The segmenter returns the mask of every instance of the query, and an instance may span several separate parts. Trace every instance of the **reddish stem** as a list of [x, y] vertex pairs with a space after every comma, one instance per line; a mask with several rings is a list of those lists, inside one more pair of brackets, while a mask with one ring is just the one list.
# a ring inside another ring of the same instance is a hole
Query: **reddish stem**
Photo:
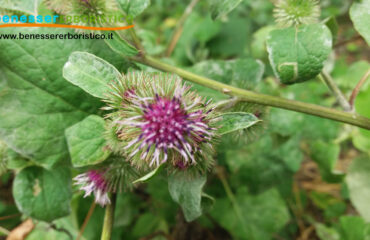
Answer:
[[354, 102], [362, 86], [365, 82], [369, 76], [370, 74], [370, 70], [368, 70], [363, 77], [362, 77], [353, 90], [349, 100], [349, 103], [352, 109], [353, 109], [354, 105]]

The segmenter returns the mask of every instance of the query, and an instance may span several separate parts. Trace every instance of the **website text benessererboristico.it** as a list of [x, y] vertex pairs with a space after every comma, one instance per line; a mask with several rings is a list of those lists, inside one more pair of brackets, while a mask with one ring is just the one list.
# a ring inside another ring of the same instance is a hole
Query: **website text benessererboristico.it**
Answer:
[[[42, 25], [50, 25], [46, 27], [62, 27], [67, 25], [59, 25], [62, 24], [78, 24], [73, 27], [72, 25], [68, 26], [71, 28], [83, 28], [79, 26], [81, 23], [86, 26], [87, 25], [106, 24], [110, 25], [111, 24], [118, 23], [120, 24], [130, 22], [131, 17], [129, 16], [118, 15], [98, 16], [61, 16], [57, 15], [35, 16], [30, 16], [4, 15], [0, 17], [0, 27], [2, 23], [5, 24], [12, 25], [12, 27], [16, 27], [19, 23], [20, 28], [22, 24], [25, 25], [36, 25], [42, 27]], [[40, 34], [26, 33], [8, 34], [0, 34], [0, 39], [43, 39], [47, 40], [60, 39], [105, 39], [113, 39], [113, 33], [100, 33], [102, 34], [94, 33], [80, 33], [50, 34], [46, 33]]]
[[69, 39], [67, 40], [80, 39], [86, 40], [91, 39], [113, 39], [113, 33], [100, 34], [92, 33], [76, 33], [54, 34], [47, 34], [49, 33], [42, 34], [36, 33], [38, 34], [28, 33], [30, 34], [20, 33], [20, 32], [16, 34], [0, 34], [0, 40], [7, 39], [14, 40], [23, 39], [27, 39], [48, 40], [59, 39], [64, 40]]

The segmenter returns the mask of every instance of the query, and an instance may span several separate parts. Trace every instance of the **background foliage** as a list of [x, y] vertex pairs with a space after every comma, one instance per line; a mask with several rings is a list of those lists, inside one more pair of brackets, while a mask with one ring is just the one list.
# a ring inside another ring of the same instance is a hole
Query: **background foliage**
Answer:
[[[165, 174], [159, 174], [129, 192], [119, 193], [112, 239], [296, 239], [349, 240], [370, 239], [370, 208], [368, 202], [370, 195], [370, 132], [332, 121], [285, 110], [251, 105], [247, 107], [254, 114], [237, 116], [240, 121], [253, 122], [253, 128], [243, 124], [232, 127], [241, 131], [240, 137], [225, 135], [217, 147], [217, 165], [209, 174], [190, 183], [173, 179], [168, 182]], [[92, 204], [92, 198], [84, 198], [71, 184], [71, 178], [90, 164], [96, 164], [108, 158], [107, 152], [100, 150], [105, 144], [101, 134], [103, 126], [100, 96], [104, 93], [105, 82], [98, 82], [108, 75], [112, 78], [131, 69], [151, 71], [156, 70], [129, 61], [122, 57], [122, 42], [107, 42], [95, 40], [44, 41], [34, 40], [0, 40], [0, 239], [30, 216], [34, 219], [34, 228], [25, 239], [76, 239]], [[121, 9], [135, 17], [135, 28], [147, 53], [169, 63], [224, 83], [264, 93], [326, 106], [339, 108], [335, 98], [321, 81], [315, 77], [323, 68], [331, 74], [342, 91], [348, 97], [359, 80], [369, 69], [369, 27], [369, 0], [356, 1], [321, 0], [321, 22], [316, 25], [303, 26], [297, 37], [299, 41], [318, 44], [304, 50], [300, 42], [296, 47], [289, 36], [294, 35], [294, 28], [279, 29], [273, 18], [273, 1], [231, 0], [200, 1], [185, 21], [182, 34], [170, 57], [165, 57], [168, 44], [178, 21], [189, 3], [178, 0], [142, 0], [132, 1], [118, 0]], [[0, 1], [0, 11], [21, 11], [28, 14], [49, 13], [44, 3], [37, 1]], [[87, 224], [82, 239], [100, 239], [104, 210], [97, 206]], [[355, 103], [356, 111], [369, 118], [370, 89], [368, 81], [361, 89]], [[1, 28], [0, 33], [66, 33], [66, 30]], [[223, 94], [195, 84], [199, 93], [216, 101], [227, 99]], [[300, 70], [296, 76], [292, 65], [277, 71], [280, 62], [297, 62]], [[135, 55], [137, 50], [125, 45], [125, 55]], [[284, 85], [277, 81], [278, 76], [283, 83], [308, 81], [302, 84]], [[88, 56], [82, 52], [87, 52], [96, 56]]]

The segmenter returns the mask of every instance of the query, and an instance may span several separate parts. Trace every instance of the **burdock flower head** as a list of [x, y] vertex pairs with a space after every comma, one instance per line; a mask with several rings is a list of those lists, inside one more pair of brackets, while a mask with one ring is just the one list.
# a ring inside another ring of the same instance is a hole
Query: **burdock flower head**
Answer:
[[318, 0], [276, 0], [274, 12], [274, 16], [278, 24], [284, 27], [288, 27], [293, 25], [308, 24], [317, 22], [321, 14], [319, 2]]
[[108, 185], [103, 173], [95, 170], [91, 170], [87, 172], [79, 175], [74, 178], [75, 182], [75, 185], [81, 185], [80, 190], [86, 191], [85, 192], [84, 197], [90, 196], [92, 192], [93, 194], [94, 192], [95, 199], [95, 203], [96, 201], [99, 205], [104, 206], [111, 203], [108, 194]]
[[108, 106], [104, 109], [112, 111], [107, 117], [110, 121], [107, 134], [109, 146], [114, 152], [125, 155], [128, 160], [135, 166], [140, 169], [154, 168], [167, 162], [176, 169], [187, 169], [192, 166], [201, 171], [205, 171], [212, 165], [213, 141], [217, 137], [215, 123], [217, 121], [212, 106], [194, 92], [190, 90], [190, 86], [181, 83], [181, 79], [174, 75], [158, 74], [129, 73], [119, 81], [111, 84], [111, 91], [106, 100]]
[[[73, 18], [73, 24], [78, 25], [84, 26], [101, 27], [105, 27], [114, 23], [109, 18], [119, 15], [118, 3], [114, 0], [45, 0], [46, 5], [50, 9], [60, 14], [74, 17]], [[81, 32], [83, 30], [77, 30]]]

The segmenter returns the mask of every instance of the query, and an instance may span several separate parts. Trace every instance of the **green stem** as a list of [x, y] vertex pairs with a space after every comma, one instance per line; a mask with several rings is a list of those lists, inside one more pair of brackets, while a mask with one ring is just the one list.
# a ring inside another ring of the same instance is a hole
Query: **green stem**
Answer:
[[116, 195], [117, 194], [113, 193], [111, 195], [111, 204], [110, 204], [106, 206], [104, 220], [102, 233], [101, 238], [101, 240], [111, 240], [112, 231], [114, 220], [114, 213], [116, 202]]
[[175, 48], [177, 43], [181, 36], [183, 31], [183, 26], [185, 22], [190, 15], [192, 13], [193, 9], [199, 1], [200, 0], [192, 0], [188, 6], [187, 7], [182, 16], [178, 22], [166, 52], [166, 57], [170, 57], [170, 56]]
[[133, 29], [135, 28], [131, 28], [130, 30], [129, 28], [129, 32], [134, 43], [137, 49], [138, 48], [140, 52], [140, 54], [144, 55], [145, 54], [145, 50], [138, 36], [137, 35], [135, 30]]
[[336, 98], [338, 102], [345, 112], [346, 111], [351, 111], [351, 107], [349, 103], [335, 82], [329, 74], [324, 71], [319, 75], [319, 77], [320, 79], [325, 82], [325, 83], [331, 91]]
[[258, 93], [238, 88], [204, 77], [198, 75], [182, 69], [169, 65], [149, 56], [144, 56], [142, 57], [132, 57], [131, 59], [135, 61], [160, 70], [174, 73], [187, 80], [207, 87], [237, 98], [241, 101], [248, 102], [285, 109], [308, 114], [341, 122], [349, 124], [370, 130], [370, 119], [354, 113], [347, 112], [303, 102], [291, 100], [273, 96]]
[[349, 103], [351, 107], [351, 109], [354, 109], [354, 103], [357, 96], [360, 91], [360, 90], [362, 86], [370, 75], [370, 70], [368, 70], [363, 77], [362, 77], [353, 90], [349, 100]]

